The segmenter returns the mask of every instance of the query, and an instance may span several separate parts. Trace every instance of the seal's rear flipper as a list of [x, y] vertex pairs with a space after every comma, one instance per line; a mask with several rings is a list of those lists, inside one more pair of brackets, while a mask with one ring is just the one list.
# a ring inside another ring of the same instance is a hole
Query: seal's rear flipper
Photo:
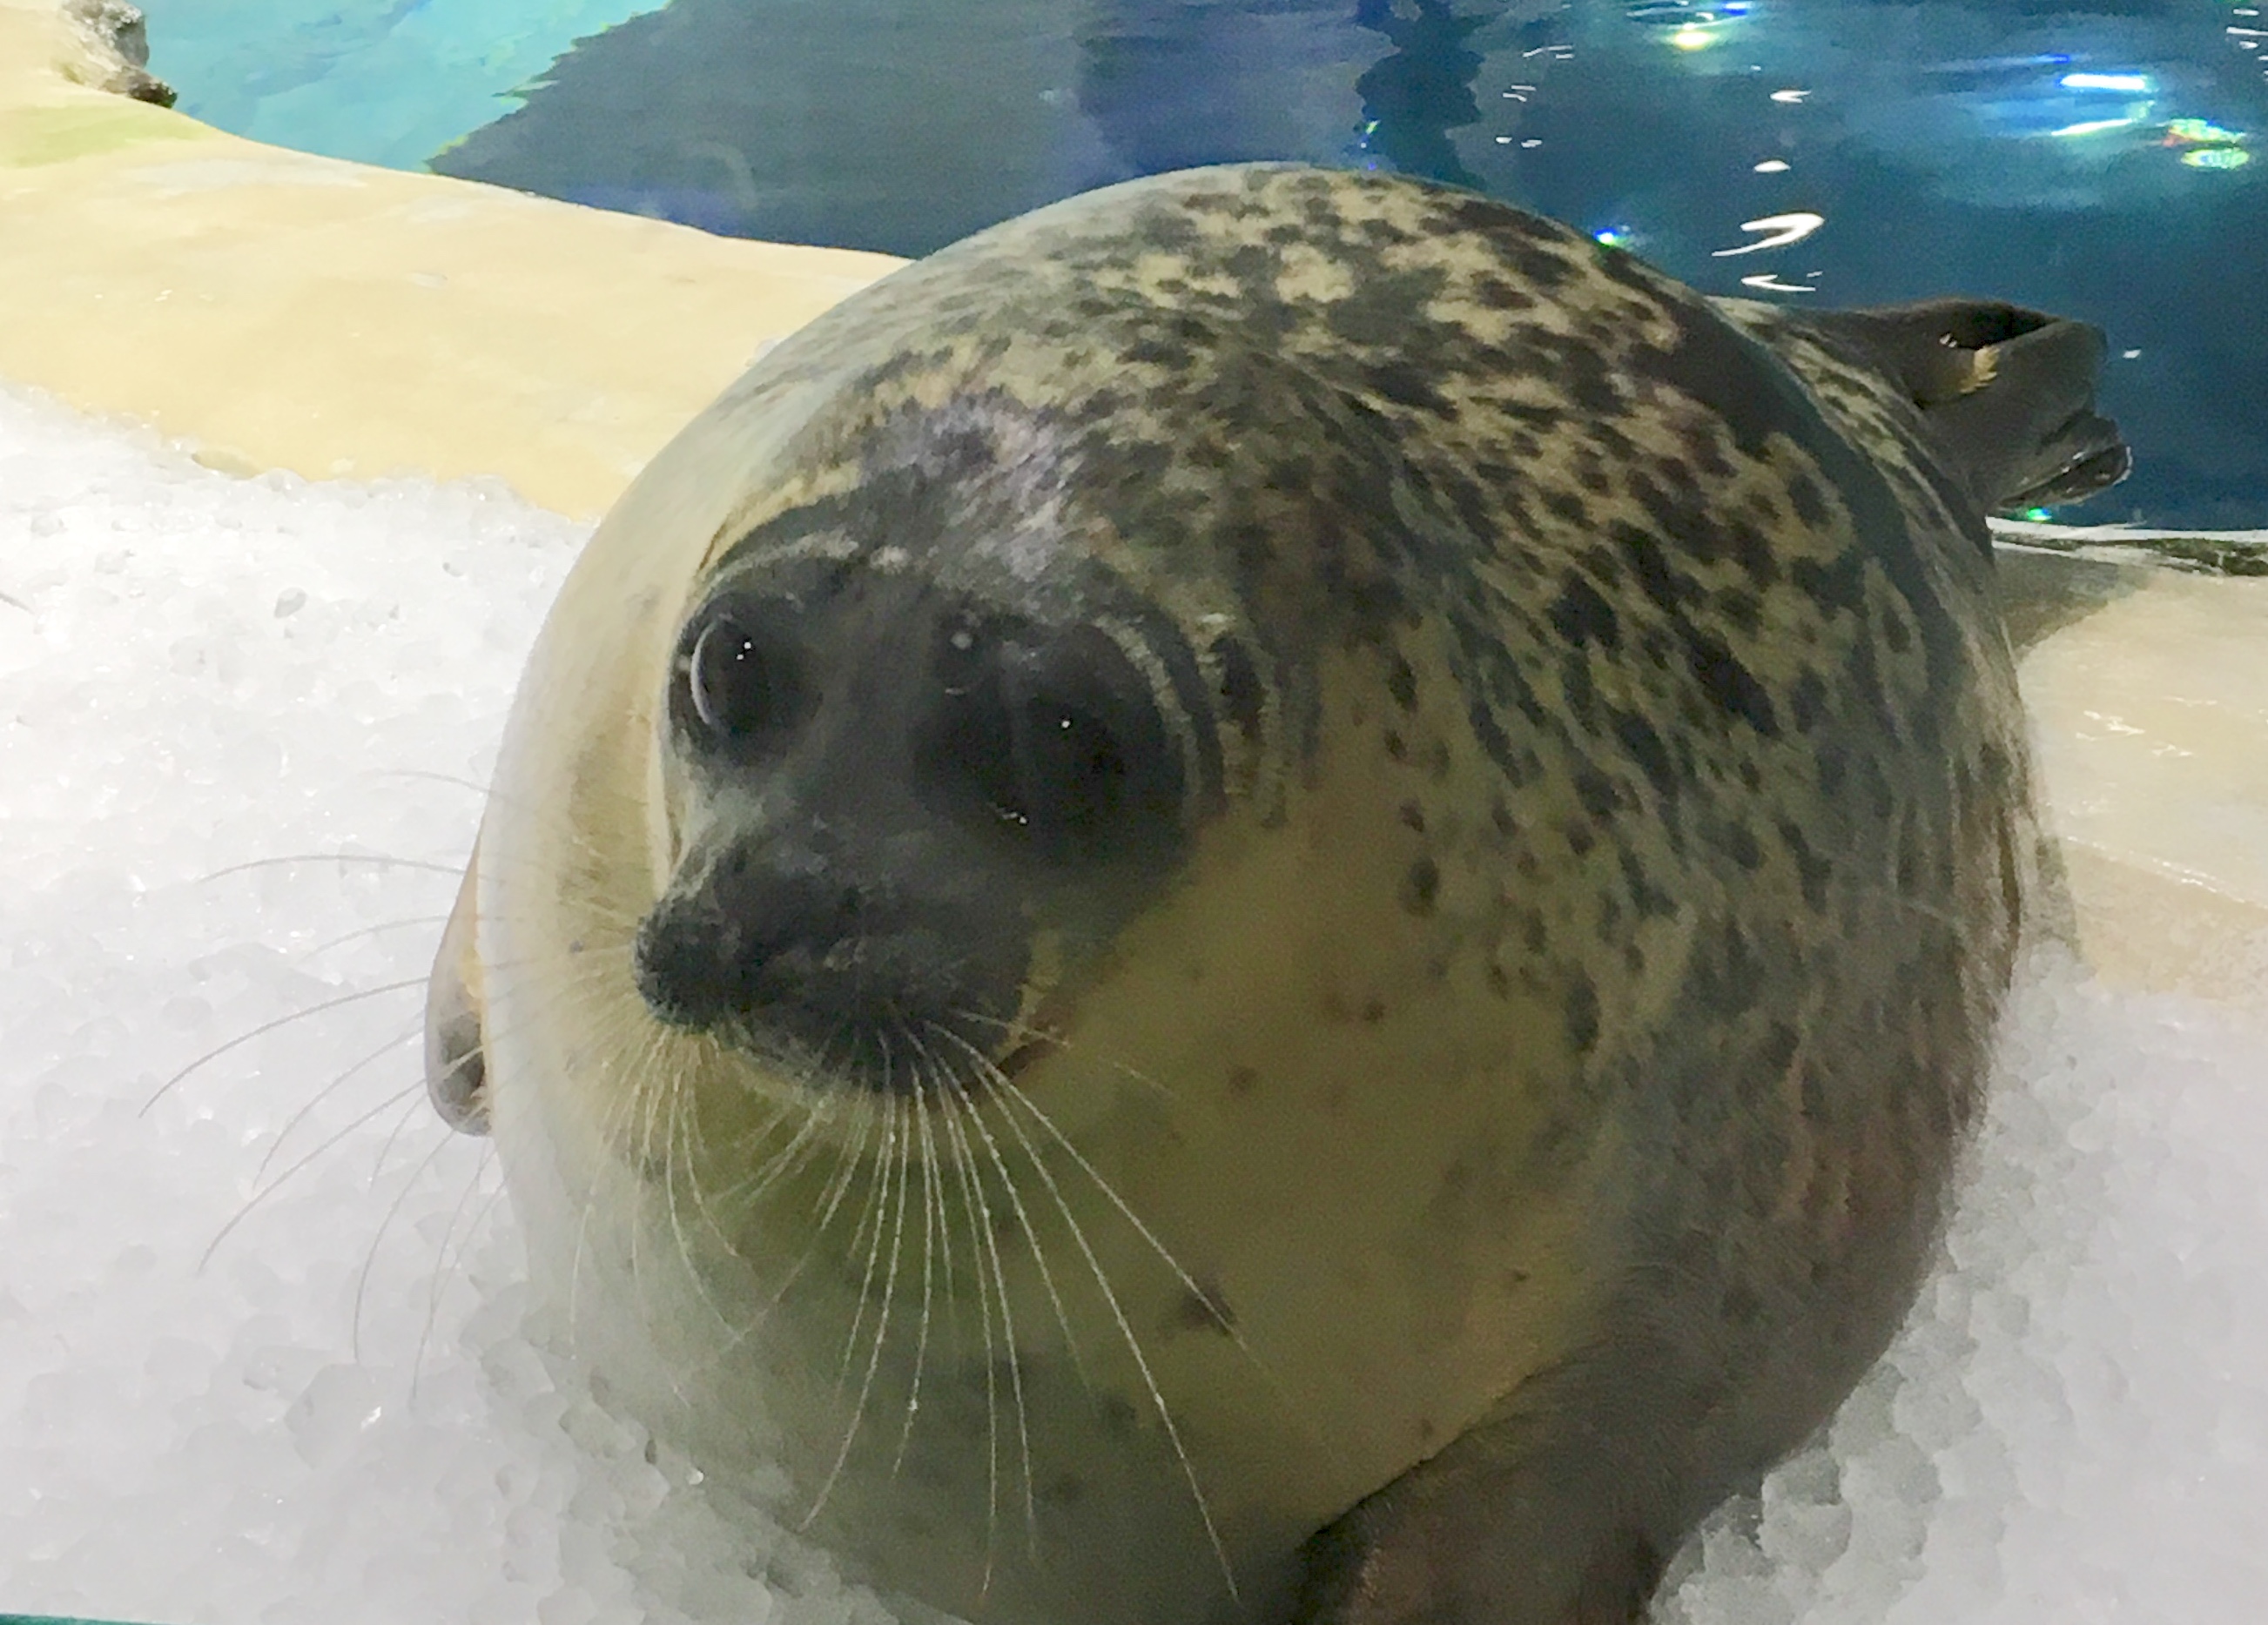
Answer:
[[1961, 474], [1986, 512], [2010, 513], [2080, 500], [2124, 478], [2132, 456], [2115, 423], [2095, 411], [2095, 394], [2106, 342], [2095, 327], [1995, 301], [1942, 299], [1809, 316], [1815, 327], [1862, 349], [1879, 369], [1901, 384], [1939, 437], [1948, 465]]

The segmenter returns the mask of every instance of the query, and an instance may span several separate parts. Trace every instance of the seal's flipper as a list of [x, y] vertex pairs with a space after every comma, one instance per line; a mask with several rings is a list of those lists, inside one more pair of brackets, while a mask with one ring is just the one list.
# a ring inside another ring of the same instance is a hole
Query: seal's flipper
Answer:
[[2079, 500], [2118, 482], [2130, 471], [2132, 456], [2114, 423], [2095, 411], [2095, 393], [2106, 342], [2101, 331], [2088, 324], [1992, 301], [1944, 299], [1811, 315], [1810, 323], [1863, 350], [1879, 369], [1900, 383], [1939, 437], [1947, 463], [1962, 474], [1986, 512], [2008, 513]]
[[428, 982], [425, 1024], [425, 1070], [429, 1095], [438, 1114], [453, 1129], [475, 1135], [487, 1132], [489, 1115], [485, 1085], [479, 963], [475, 951], [477, 844], [445, 930]]
[[1685, 1473], [1675, 1455], [1690, 1419], [1670, 1409], [1690, 1393], [1683, 1350], [1630, 1343], [1536, 1374], [1504, 1402], [1501, 1415], [1483, 1421], [1312, 1537], [1302, 1550], [1293, 1625], [1640, 1625], [1668, 1559], [1696, 1511], [1681, 1504]]

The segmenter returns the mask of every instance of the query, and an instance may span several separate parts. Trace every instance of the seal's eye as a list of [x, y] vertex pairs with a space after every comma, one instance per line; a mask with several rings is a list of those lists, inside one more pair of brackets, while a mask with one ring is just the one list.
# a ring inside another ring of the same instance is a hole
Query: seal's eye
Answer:
[[689, 696], [702, 722], [715, 733], [741, 738], [760, 731], [770, 715], [772, 688], [761, 651], [753, 633], [728, 615], [711, 621], [697, 637], [688, 671]]
[[1155, 849], [1172, 836], [1180, 806], [1181, 768], [1146, 682], [1110, 638], [1089, 627], [1032, 641], [955, 636], [940, 661], [941, 711], [932, 732], [924, 776], [954, 801], [1053, 856], [1099, 857]]
[[712, 607], [689, 626], [681, 647], [674, 703], [680, 724], [738, 752], [767, 738], [791, 717], [796, 703], [796, 665], [792, 647], [763, 603], [725, 603]]

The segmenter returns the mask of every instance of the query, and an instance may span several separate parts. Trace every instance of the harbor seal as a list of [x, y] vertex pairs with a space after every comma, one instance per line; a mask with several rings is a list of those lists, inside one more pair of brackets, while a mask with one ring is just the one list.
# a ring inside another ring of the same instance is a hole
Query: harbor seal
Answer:
[[2092, 405], [2099, 334], [2013, 306], [1962, 301], [1824, 316], [1700, 297], [1624, 254], [1482, 196], [1387, 176], [1263, 165], [1189, 172], [1109, 188], [1009, 222], [890, 276], [778, 345], [657, 458], [600, 527], [543, 629], [512, 710], [473, 863], [432, 981], [431, 1089], [451, 1121], [493, 1129], [534, 1268], [613, 1395], [893, 1594], [990, 1625], [1554, 1625], [1636, 1618], [1682, 1535], [1816, 1428], [1888, 1342], [1932, 1253], [2037, 868], [2024, 724], [1993, 590], [1986, 511], [2080, 495], [2124, 474], [2126, 450]]

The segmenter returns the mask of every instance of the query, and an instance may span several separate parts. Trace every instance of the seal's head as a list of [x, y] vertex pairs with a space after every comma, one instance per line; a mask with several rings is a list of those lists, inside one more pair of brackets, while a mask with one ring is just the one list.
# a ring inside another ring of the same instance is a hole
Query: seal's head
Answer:
[[987, 1070], [1013, 1072], [1044, 1048], [1078, 989], [1123, 925], [1152, 901], [1185, 857], [1192, 830], [1220, 801], [1219, 696], [1251, 677], [1204, 669], [1223, 650], [1199, 651], [1159, 607], [1051, 532], [1070, 505], [1006, 492], [990, 438], [932, 419], [908, 427], [904, 461], [866, 470], [842, 499], [769, 523], [736, 540], [707, 578], [675, 641], [661, 741], [670, 873], [635, 940], [635, 980], [649, 1010], [674, 1028], [709, 1034], [807, 1090], [902, 1093], [979, 1087]]

